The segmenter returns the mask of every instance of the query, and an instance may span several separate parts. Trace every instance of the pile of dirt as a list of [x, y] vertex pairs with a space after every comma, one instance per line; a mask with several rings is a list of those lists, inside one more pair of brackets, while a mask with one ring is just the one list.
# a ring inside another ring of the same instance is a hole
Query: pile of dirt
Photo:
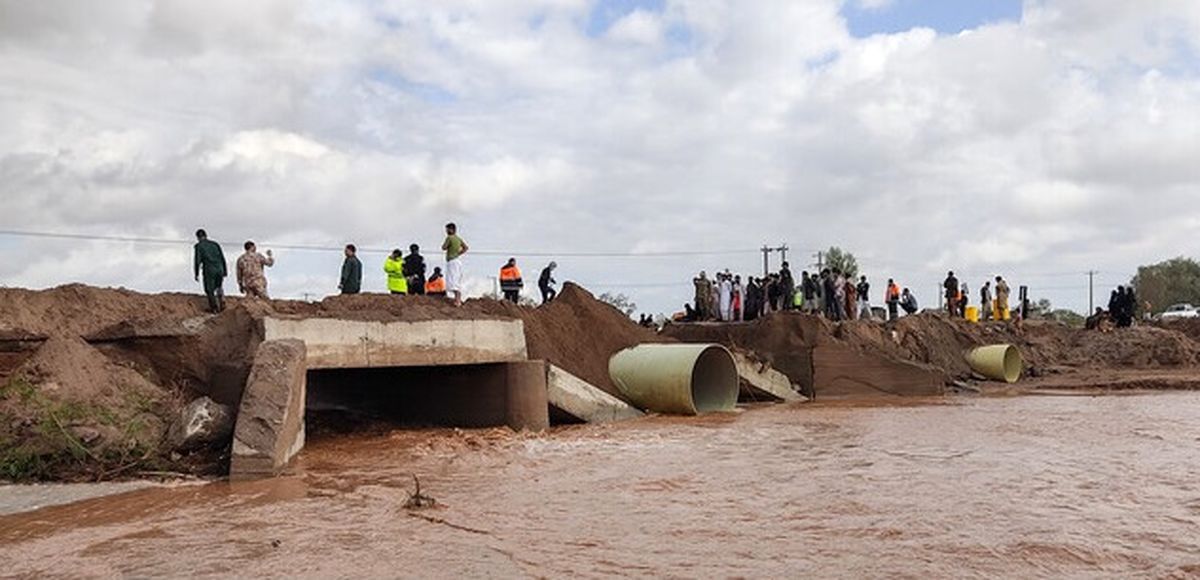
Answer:
[[612, 306], [598, 300], [578, 285], [569, 282], [564, 285], [561, 293], [549, 304], [534, 309], [501, 303], [508, 312], [521, 318], [524, 322], [527, 345], [530, 359], [543, 359], [612, 394], [620, 396], [608, 373], [608, 362], [612, 355], [626, 348], [643, 343], [666, 342], [671, 340], [636, 324], [627, 316]]
[[254, 302], [259, 314], [267, 314], [313, 318], [336, 318], [354, 320], [392, 322], [397, 321], [407, 322], [439, 319], [448, 320], [509, 319], [519, 317], [509, 308], [511, 304], [494, 300], [480, 299], [467, 300], [461, 307], [456, 307], [446, 299], [415, 295], [409, 296], [397, 296], [385, 294], [333, 295], [315, 303], [290, 301]]
[[139, 323], [160, 325], [167, 321], [178, 323], [205, 315], [206, 302], [203, 296], [167, 293], [152, 295], [143, 294], [124, 289], [97, 288], [78, 284], [72, 284], [41, 291], [13, 288], [0, 288], [0, 327], [43, 336], [88, 336], [121, 323]]
[[48, 339], [14, 372], [14, 377], [0, 386], [0, 456], [0, 479], [36, 479], [52, 474], [60, 478], [106, 478], [130, 468], [152, 466], [167, 453], [162, 447], [166, 430], [182, 402], [176, 394], [155, 385], [133, 369], [113, 361], [80, 338], [55, 336]]
[[856, 321], [835, 324], [820, 318], [796, 313], [776, 313], [751, 323], [735, 324], [688, 324], [667, 326], [663, 334], [688, 342], [714, 342], [753, 352], [802, 385], [813, 376], [813, 351], [821, 347], [852, 350], [874, 360], [912, 363], [943, 372], [950, 379], [961, 380], [973, 377], [964, 355], [973, 348], [994, 344], [1013, 344], [1022, 352], [1028, 377], [1077, 372], [1085, 369], [1109, 369], [1113, 370], [1185, 368], [1200, 365], [1200, 344], [1179, 331], [1144, 326], [1104, 333], [1073, 328], [1058, 322], [1028, 322], [1021, 326], [1004, 323], [975, 324], [940, 313], [924, 313], [887, 324], [871, 321]]
[[1171, 330], [1182, 333], [1194, 341], [1200, 342], [1200, 318], [1180, 318], [1158, 322], [1157, 326], [1164, 329]]

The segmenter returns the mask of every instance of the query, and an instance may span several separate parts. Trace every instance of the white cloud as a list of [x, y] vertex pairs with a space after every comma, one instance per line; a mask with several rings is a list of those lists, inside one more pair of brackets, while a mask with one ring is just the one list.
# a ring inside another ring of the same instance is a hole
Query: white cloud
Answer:
[[[1191, 1], [1028, 0], [1022, 22], [995, 24], [947, 37], [926, 28], [856, 40], [845, 29], [842, 0], [763, 1], [671, 0], [661, 12], [634, 10], [593, 39], [583, 30], [593, 3], [583, 0], [320, 2], [185, 2], [112, 0], [102, 10], [60, 0], [0, 2], [0, 227], [178, 238], [203, 225], [233, 250], [242, 238], [309, 244], [437, 247], [443, 222], [457, 220], [476, 249], [574, 251], [752, 250], [709, 257], [558, 260], [566, 276], [603, 284], [657, 284], [681, 280], [681, 286], [630, 290], [643, 306], [657, 310], [678, 307], [693, 269], [758, 271], [761, 243], [791, 242], [795, 264], [816, 248], [837, 244], [859, 252], [879, 275], [915, 281], [995, 266], [1042, 286], [1035, 272], [1129, 271], [1137, 264], [1179, 254], [1200, 215], [1200, 115], [1200, 5]], [[185, 248], [149, 248], [48, 241], [0, 245], [0, 283], [42, 286], [74, 279], [148, 289], [192, 289]], [[334, 256], [289, 256], [271, 273], [278, 296], [328, 291], [337, 260]], [[485, 286], [493, 257], [476, 256], [471, 271]], [[864, 8], [883, 9], [888, 2], [857, 0]], [[36, 249], [62, 261], [38, 260]]]

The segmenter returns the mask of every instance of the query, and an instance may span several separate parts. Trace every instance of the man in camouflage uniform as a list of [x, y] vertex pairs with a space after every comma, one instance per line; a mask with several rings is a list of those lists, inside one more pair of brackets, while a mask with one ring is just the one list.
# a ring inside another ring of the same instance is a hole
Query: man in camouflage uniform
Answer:
[[257, 253], [255, 243], [248, 240], [244, 245], [245, 253], [238, 258], [236, 266], [238, 284], [242, 293], [249, 297], [268, 299], [267, 290], [267, 283], [264, 273], [264, 267], [273, 266], [274, 262], [271, 250], [267, 250], [265, 257]]

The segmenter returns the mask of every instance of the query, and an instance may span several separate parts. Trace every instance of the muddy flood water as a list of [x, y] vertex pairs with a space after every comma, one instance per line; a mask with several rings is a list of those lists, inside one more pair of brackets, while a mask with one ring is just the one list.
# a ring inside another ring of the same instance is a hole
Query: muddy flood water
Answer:
[[[156, 488], [0, 517], [0, 575], [39, 577], [471, 577], [660, 576], [685, 577], [1098, 577], [1192, 577], [1200, 575], [1200, 392], [1130, 396], [970, 398], [896, 405], [819, 404], [763, 408], [734, 415], [696, 419], [654, 418], [617, 425], [562, 428], [545, 435], [515, 435], [502, 431], [396, 431], [328, 437], [310, 442], [295, 476], [261, 482]], [[414, 513], [404, 510], [415, 472], [440, 506]]]

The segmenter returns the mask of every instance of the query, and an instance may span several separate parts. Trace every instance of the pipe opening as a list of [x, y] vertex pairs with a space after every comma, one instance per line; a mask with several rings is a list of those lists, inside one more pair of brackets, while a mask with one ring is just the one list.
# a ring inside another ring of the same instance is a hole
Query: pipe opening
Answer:
[[1006, 350], [1004, 356], [1004, 366], [1005, 380], [1010, 383], [1014, 383], [1019, 380], [1022, 372], [1023, 364], [1022, 358], [1018, 349], [1010, 345]]
[[692, 371], [691, 390], [693, 403], [697, 413], [704, 413], [728, 410], [736, 405], [738, 393], [738, 377], [736, 367], [728, 352], [720, 347], [713, 346], [706, 349], [697, 359]]

